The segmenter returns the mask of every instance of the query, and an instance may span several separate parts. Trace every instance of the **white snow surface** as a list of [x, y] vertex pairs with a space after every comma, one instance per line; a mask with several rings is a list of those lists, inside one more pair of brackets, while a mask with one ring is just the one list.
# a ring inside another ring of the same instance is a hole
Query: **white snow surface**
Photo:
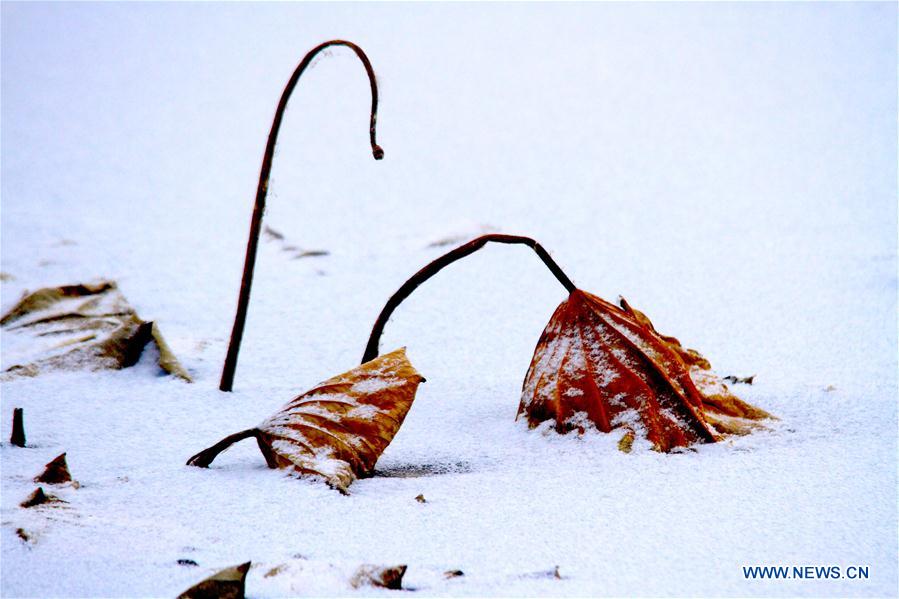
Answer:
[[[150, 355], [130, 370], [49, 374], [2, 383], [2, 596], [174, 596], [219, 568], [251, 560], [248, 596], [397, 594], [349, 584], [361, 564], [409, 564], [404, 584], [424, 596], [894, 596], [897, 591], [897, 136], [896, 3], [753, 4], [22, 4], [2, 3], [2, 272], [2, 309], [7, 310], [27, 288], [114, 279], [143, 319], [154, 320], [196, 383], [159, 376]], [[184, 466], [188, 457], [225, 436], [263, 421], [296, 394], [357, 364], [382, 303], [409, 275], [448, 248], [428, 245], [488, 229], [536, 237], [580, 287], [613, 301], [621, 293], [662, 331], [701, 351], [721, 374], [756, 375], [755, 385], [735, 387], [743, 398], [782, 418], [770, 431], [667, 456], [638, 443], [629, 456], [616, 450], [619, 434], [566, 436], [514, 422], [521, 387], [537, 338], [565, 292], [526, 247], [492, 246], [447, 269], [414, 293], [388, 323], [381, 350], [403, 347], [426, 380], [403, 426], [377, 466], [380, 475], [353, 483], [350, 496], [267, 468], [252, 439], [230, 449], [207, 470]], [[233, 316], [262, 150], [282, 87], [308, 48], [333, 37], [354, 40], [369, 53], [382, 89], [377, 136], [387, 156], [374, 162], [368, 143], [368, 82], [355, 55], [341, 48], [322, 56], [299, 83], [281, 129], [265, 223], [285, 236], [284, 242], [262, 241], [234, 393], [216, 390]], [[68, 501], [64, 508], [20, 508], [42, 466], [64, 450], [80, 488], [46, 489]], [[756, 565], [869, 566], [868, 579], [746, 580], [742, 567]], [[24, 407], [28, 448], [8, 445], [13, 407]], [[331, 253], [295, 260], [284, 244]]]

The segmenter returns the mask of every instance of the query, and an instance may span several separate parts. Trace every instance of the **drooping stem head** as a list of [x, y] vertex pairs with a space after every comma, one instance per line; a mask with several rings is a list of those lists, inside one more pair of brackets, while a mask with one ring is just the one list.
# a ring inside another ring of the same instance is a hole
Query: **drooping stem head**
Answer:
[[362, 363], [368, 362], [378, 356], [380, 339], [386, 324], [395, 309], [419, 286], [447, 266], [477, 251], [490, 242], [506, 244], [519, 244], [529, 246], [570, 294], [577, 288], [544, 248], [534, 239], [522, 236], [499, 234], [488, 234], [469, 241], [432, 261], [416, 273], [408, 280], [391, 296], [379, 315], [374, 325], [362, 359]]
[[231, 391], [248, 308], [260, 232], [276, 143], [284, 113], [289, 99], [300, 78], [314, 59], [321, 51], [334, 46], [344, 46], [350, 48], [358, 56], [364, 67], [368, 76], [371, 92], [371, 107], [369, 125], [369, 135], [373, 157], [377, 160], [383, 159], [384, 151], [376, 142], [376, 132], [378, 101], [378, 88], [373, 68], [368, 58], [362, 49], [354, 43], [343, 40], [332, 40], [322, 43], [309, 51], [294, 71], [283, 92], [276, 110], [263, 158], [252, 217], [245, 261], [234, 324], [220, 383], [220, 391]]
[[321, 44], [309, 52], [296, 70], [285, 91], [289, 95], [303, 71], [319, 52], [333, 46], [344, 46], [350, 48], [358, 57], [364, 66], [369, 80], [371, 92], [371, 104], [369, 130], [370, 141], [373, 157], [377, 160], [383, 159], [384, 151], [376, 142], [377, 133], [376, 128], [379, 96], [376, 77], [372, 66], [365, 52], [358, 46], [352, 42], [344, 40], [332, 40]]

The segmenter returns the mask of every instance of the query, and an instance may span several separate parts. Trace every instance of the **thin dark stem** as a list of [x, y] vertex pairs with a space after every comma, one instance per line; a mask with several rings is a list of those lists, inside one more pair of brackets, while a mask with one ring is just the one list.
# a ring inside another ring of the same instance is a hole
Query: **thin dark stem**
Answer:
[[379, 355], [379, 343], [385, 326], [393, 312], [417, 287], [449, 265], [477, 251], [489, 242], [508, 244], [521, 244], [531, 247], [556, 278], [570, 294], [576, 289], [575, 285], [541, 245], [533, 239], [528, 237], [499, 234], [489, 234], [477, 238], [439, 257], [421, 269], [408, 280], [391, 296], [375, 322], [361, 363], [368, 362]]
[[189, 465], [203, 468], [207, 468], [218, 455], [236, 442], [252, 437], [257, 437], [259, 430], [255, 428], [242, 431], [231, 435], [223, 439], [214, 445], [189, 458], [186, 465]]
[[274, 117], [262, 163], [251, 224], [237, 310], [220, 383], [220, 391], [231, 391], [248, 308], [262, 218], [264, 211], [275, 147], [284, 112], [290, 97], [301, 76], [318, 53], [327, 48], [334, 46], [346, 46], [353, 50], [365, 67], [370, 83], [372, 97], [369, 129], [372, 152], [375, 160], [383, 159], [384, 151], [376, 142], [376, 129], [378, 98], [378, 89], [373, 69], [364, 51], [352, 42], [341, 40], [332, 40], [323, 43], [313, 49], [305, 56], [292, 75], [283, 92]]

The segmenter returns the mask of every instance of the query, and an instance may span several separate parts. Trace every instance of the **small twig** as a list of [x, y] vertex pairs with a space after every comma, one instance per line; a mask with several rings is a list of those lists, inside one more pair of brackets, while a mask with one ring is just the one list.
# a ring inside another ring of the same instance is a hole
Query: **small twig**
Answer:
[[385, 326], [393, 312], [416, 288], [447, 266], [477, 251], [489, 242], [526, 245], [532, 249], [569, 293], [573, 292], [576, 288], [574, 284], [542, 246], [532, 238], [520, 236], [499, 234], [489, 234], [477, 238], [444, 254], [425, 266], [404, 283], [390, 298], [375, 322], [362, 359], [362, 363], [368, 362], [379, 355], [379, 343]]
[[23, 421], [23, 408], [14, 408], [12, 430], [10, 439], [10, 443], [19, 447], [26, 447], [26, 439]]
[[223, 391], [231, 391], [248, 308], [262, 218], [264, 211], [275, 147], [282, 119], [289, 99], [301, 76], [318, 53], [327, 48], [334, 46], [346, 46], [353, 50], [363, 64], [369, 78], [372, 98], [369, 129], [372, 152], [375, 160], [383, 159], [384, 151], [376, 142], [376, 129], [378, 98], [378, 91], [374, 71], [369, 60], [361, 48], [351, 42], [342, 40], [332, 40], [321, 44], [310, 51], [296, 68], [283, 92], [276, 111], [268, 139], [262, 163], [251, 224], [237, 310], [219, 388]]

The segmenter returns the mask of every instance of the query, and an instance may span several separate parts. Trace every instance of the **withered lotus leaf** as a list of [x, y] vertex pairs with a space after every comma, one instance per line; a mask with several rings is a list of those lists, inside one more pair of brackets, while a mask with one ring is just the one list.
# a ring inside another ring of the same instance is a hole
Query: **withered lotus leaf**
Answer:
[[767, 412], [742, 400], [732, 393], [721, 377], [714, 373], [709, 362], [696, 350], [684, 348], [678, 339], [658, 333], [646, 315], [630, 306], [624, 298], [620, 298], [621, 308], [650, 331], [660, 337], [664, 343], [678, 355], [688, 367], [690, 376], [703, 400], [703, 414], [718, 432], [729, 434], [746, 434], [759, 427], [758, 420], [777, 419]]
[[189, 459], [187, 464], [206, 468], [216, 456], [236, 441], [254, 436], [269, 467], [289, 469], [300, 475], [320, 478], [343, 493], [356, 478], [370, 475], [378, 459], [395, 436], [413, 403], [418, 386], [424, 379], [412, 366], [402, 348], [365, 363], [343, 374], [331, 378], [292, 400], [278, 412], [255, 428], [232, 435]]
[[41, 486], [38, 486], [27, 499], [20, 503], [20, 507], [29, 508], [47, 504], [63, 504], [67, 502], [52, 494], [46, 493]]
[[253, 562], [247, 562], [242, 564], [226, 568], [199, 582], [179, 595], [177, 599], [245, 599], [245, 585], [247, 574]]
[[113, 281], [44, 288], [27, 294], [0, 319], [4, 337], [4, 363], [10, 362], [0, 374], [2, 380], [23, 376], [35, 376], [47, 370], [83, 370], [122, 369], [136, 365], [148, 343], [156, 344], [158, 351], [158, 365], [166, 372], [191, 383], [191, 377], [175, 357], [155, 323], [142, 320]]
[[707, 361], [694, 351], [684, 349], [676, 339], [659, 335], [646, 316], [631, 308], [623, 299], [621, 308], [576, 288], [557, 309], [541, 336], [524, 382], [518, 414], [525, 417], [531, 427], [552, 419], [558, 432], [582, 431], [591, 424], [604, 433], [621, 428], [649, 440], [656, 450], [667, 452], [675, 448], [719, 440], [722, 433], [747, 432], [747, 422], [769, 417], [767, 413], [736, 398], [712, 371]]
[[350, 580], [350, 585], [355, 589], [368, 586], [396, 590], [402, 590], [402, 581], [407, 569], [407, 565], [399, 565], [390, 567], [386, 567], [369, 564], [364, 564], [357, 569]]
[[73, 482], [68, 466], [66, 458], [66, 451], [46, 464], [42, 473], [34, 478], [35, 482], [50, 484], [61, 484]]

